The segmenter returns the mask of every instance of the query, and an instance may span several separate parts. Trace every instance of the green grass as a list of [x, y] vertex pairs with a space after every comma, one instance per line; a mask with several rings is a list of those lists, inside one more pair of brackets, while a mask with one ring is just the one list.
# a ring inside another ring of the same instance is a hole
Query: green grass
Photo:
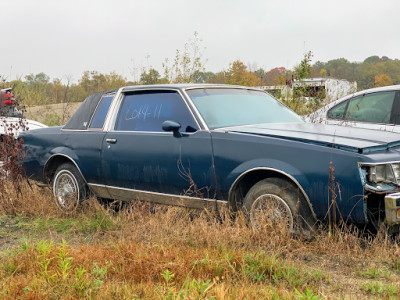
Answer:
[[360, 288], [364, 291], [368, 293], [377, 296], [385, 296], [383, 297], [392, 296], [397, 296], [399, 295], [399, 291], [398, 287], [394, 284], [387, 284], [377, 281], [368, 281], [370, 282], [365, 282], [361, 283]]
[[209, 212], [193, 213], [186, 209], [136, 203], [117, 212], [99, 205], [95, 199], [89, 199], [75, 214], [62, 214], [56, 207], [50, 191], [44, 189], [26, 188], [24, 199], [14, 204], [9, 215], [0, 211], [0, 249], [8, 249], [0, 253], [0, 299], [69, 299], [73, 298], [94, 299], [300, 299], [346, 299], [378, 297], [398, 299], [400, 286], [400, 246], [386, 235], [364, 238], [350, 231], [342, 231], [337, 227], [334, 237], [322, 229], [312, 239], [303, 240], [269, 229], [254, 230], [248, 227], [240, 216], [233, 220], [229, 215], [220, 214], [217, 218]]
[[118, 228], [111, 215], [100, 211], [92, 215], [85, 217], [86, 216], [73, 217], [51, 218], [40, 217], [30, 218], [23, 216], [17, 216], [18, 223], [15, 226], [21, 229], [38, 233], [42, 233], [46, 231], [51, 230], [68, 235], [78, 232], [83, 233], [94, 233], [99, 231], [114, 230]]
[[371, 279], [382, 278], [388, 279], [391, 275], [391, 273], [389, 270], [381, 268], [377, 268], [376, 266], [371, 266], [368, 268], [358, 272], [358, 276], [359, 275], [363, 277]]
[[54, 113], [48, 113], [50, 114], [46, 114], [46, 116], [43, 122], [46, 125], [50, 127], [52, 126], [56, 126], [61, 125], [61, 118], [58, 114]]
[[[0, 281], [0, 289], [6, 295], [13, 297], [17, 295], [61, 298], [70, 295], [74, 297], [107, 298], [112, 294], [119, 299], [127, 297], [132, 298], [143, 296], [151, 298], [180, 299], [215, 299], [218, 293], [225, 293], [239, 296], [245, 292], [253, 297], [280, 297], [285, 294], [294, 295], [316, 295], [319, 286], [327, 280], [318, 270], [309, 271], [294, 264], [269, 255], [263, 251], [239, 251], [226, 247], [228, 253], [207, 247], [199, 250], [188, 247], [178, 247], [162, 245], [162, 249], [149, 245], [138, 244], [134, 245], [114, 244], [111, 250], [109, 246], [87, 246], [83, 255], [81, 249], [75, 250], [64, 241], [57, 244], [51, 241], [41, 240], [36, 243], [24, 240], [12, 255], [0, 254], [0, 271], [3, 275]], [[164, 267], [157, 272], [154, 263], [156, 258], [159, 265]]]

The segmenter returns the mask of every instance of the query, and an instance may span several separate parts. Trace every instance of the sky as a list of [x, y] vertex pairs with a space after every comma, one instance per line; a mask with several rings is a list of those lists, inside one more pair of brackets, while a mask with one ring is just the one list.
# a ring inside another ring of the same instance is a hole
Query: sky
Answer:
[[104, 73], [114, 72], [123, 76], [128, 80], [139, 80], [142, 68], [154, 67], [162, 74], [162, 62], [167, 58], [172, 61], [177, 49], [183, 50], [184, 46], [197, 32], [203, 49], [203, 60], [207, 71], [217, 72], [228, 68], [231, 61], [240, 60], [253, 68], [261, 67], [267, 71], [276, 67], [292, 68], [299, 63], [307, 51], [313, 51], [313, 62], [320, 61], [324, 62], [342, 57], [352, 61], [360, 62], [371, 55], [386, 56], [393, 59], [400, 59], [400, 1], [396, 0], [284, 0], [280, 1], [260, 0], [158, 0], [0, 0], [0, 30], [2, 38], [0, 42], [0, 75], [8, 80], [23, 79], [27, 74], [44, 72], [51, 78], [78, 81], [85, 70], [93, 70]]

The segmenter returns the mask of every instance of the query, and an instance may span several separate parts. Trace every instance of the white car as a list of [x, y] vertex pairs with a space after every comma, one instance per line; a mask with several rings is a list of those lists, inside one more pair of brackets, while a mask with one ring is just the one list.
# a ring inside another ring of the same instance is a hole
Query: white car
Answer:
[[365, 90], [352, 94], [348, 95], [330, 103], [306, 117], [306, 120], [315, 123], [319, 123], [357, 127], [370, 129], [390, 131], [400, 133], [400, 85], [375, 88]]
[[[3, 135], [8, 135], [17, 138], [20, 133], [24, 131], [48, 127], [48, 126], [36, 121], [22, 118], [10, 117], [0, 116], [0, 142], [3, 142]], [[0, 176], [3, 176], [7, 174], [3, 168], [4, 163], [0, 158]]]
[[19, 133], [23, 131], [47, 127], [47, 126], [39, 122], [32, 120], [20, 118], [10, 117], [1, 117], [0, 115], [0, 141], [2, 136], [7, 135], [11, 135], [15, 137], [18, 137]]

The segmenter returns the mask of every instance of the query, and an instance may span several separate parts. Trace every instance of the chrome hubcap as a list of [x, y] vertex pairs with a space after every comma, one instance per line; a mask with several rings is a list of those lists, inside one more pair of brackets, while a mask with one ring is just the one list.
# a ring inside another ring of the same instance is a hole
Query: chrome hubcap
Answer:
[[54, 181], [53, 188], [54, 195], [56, 196], [57, 203], [61, 209], [66, 210], [70, 210], [76, 208], [79, 201], [79, 191], [78, 184], [75, 178], [72, 173], [66, 170], [62, 170], [64, 171], [59, 172], [56, 177]]
[[258, 197], [253, 203], [250, 209], [250, 222], [254, 227], [259, 228], [265, 222], [275, 227], [281, 224], [285, 226], [288, 230], [292, 230], [294, 221], [292, 213], [290, 208], [284, 200], [278, 196], [273, 194], [265, 194]]

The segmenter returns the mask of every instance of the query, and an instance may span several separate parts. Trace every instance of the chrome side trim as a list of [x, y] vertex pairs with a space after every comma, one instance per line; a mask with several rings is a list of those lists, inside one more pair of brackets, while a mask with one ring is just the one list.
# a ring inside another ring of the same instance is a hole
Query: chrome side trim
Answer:
[[202, 116], [195, 105], [194, 104], [192, 100], [188, 94], [187, 95], [186, 88], [183, 92], [185, 96], [185, 97], [190, 104], [190, 105], [199, 119], [202, 124], [203, 128], [205, 128], [205, 130], [210, 131], [208, 126], [204, 120]]
[[249, 90], [260, 91], [265, 92], [265, 91], [259, 88], [253, 87], [236, 85], [220, 84], [197, 84], [199, 85], [186, 86], [182, 88], [186, 90], [199, 89], [203, 89], [207, 88], [208, 89], [236, 89]]
[[89, 187], [98, 197], [108, 199], [112, 199], [112, 197], [106, 185], [94, 184], [88, 184]]
[[46, 179], [46, 172], [48, 165], [48, 164], [53, 157], [58, 156], [62, 156], [66, 158], [72, 162], [77, 169], [81, 176], [84, 182], [87, 184], [87, 182], [80, 169], [74, 160], [69, 156], [65, 154], [60, 153], [56, 153], [49, 157], [44, 165], [43, 170], [43, 179]]
[[193, 114], [193, 109], [190, 107], [192, 106], [187, 103], [187, 99], [184, 96], [181, 90], [176, 90], [180, 97], [182, 101], [183, 101], [191, 115], [196, 124], [200, 131], [201, 129], [202, 131], [202, 126], [200, 126], [200, 125], [194, 113]]
[[121, 96], [123, 88], [120, 88], [116, 93], [109, 108], [104, 124], [103, 129], [103, 131], [109, 132], [113, 127], [113, 123], [115, 122], [116, 117], [122, 97]]
[[[169, 135], [173, 135], [173, 133], [164, 131], [142, 131], [120, 130], [113, 130], [112, 133], [126, 133], [145, 134], [152, 134]], [[202, 131], [206, 131], [207, 130], [200, 129], [194, 132], [181, 132], [181, 134], [185, 136], [192, 135], [198, 132]]]
[[386, 161], [382, 162], [373, 163], [365, 162], [358, 162], [359, 167], [366, 166], [372, 166], [381, 165], [392, 164], [396, 164], [400, 163], [400, 161]]
[[[212, 210], [225, 208], [229, 205], [227, 201], [221, 200], [193, 197], [181, 195], [166, 194], [162, 193], [145, 191], [125, 188], [121, 188], [113, 186], [109, 186], [96, 184], [88, 184], [92, 191], [94, 191], [99, 197], [115, 199], [126, 201], [138, 200], [145, 201], [162, 204], [180, 206], [191, 208], [200, 209], [207, 209]], [[107, 192], [109, 196], [105, 196]]]
[[103, 132], [103, 129], [101, 128], [97, 128], [81, 129], [83, 130], [77, 129], [63, 129], [63, 128], [59, 130], [62, 132]]
[[[214, 130], [219, 131], [227, 132], [228, 131], [232, 131], [233, 133], [246, 134], [252, 135], [252, 134], [244, 132], [231, 130], [233, 129], [232, 128], [250, 127], [259, 125], [280, 124], [288, 124], [286, 123], [253, 123], [255, 124], [250, 124], [238, 125], [222, 127], [213, 128]], [[291, 122], [294, 123], [305, 123], [303, 122]]]
[[86, 132], [90, 130], [87, 129], [81, 129], [83, 130], [77, 129], [65, 129], [61, 128], [60, 131], [63, 132]]
[[292, 176], [280, 170], [274, 168], [264, 167], [256, 167], [258, 168], [254, 168], [247, 170], [238, 176], [234, 182], [229, 190], [228, 196], [229, 202], [232, 197], [233, 191], [235, 188], [238, 182], [247, 174], [253, 171], [261, 170], [277, 172], [287, 177], [293, 182], [294, 182], [302, 193], [311, 211], [314, 218], [317, 219], [316, 215], [313, 209], [310, 201], [307, 195], [302, 187], [296, 179]]

